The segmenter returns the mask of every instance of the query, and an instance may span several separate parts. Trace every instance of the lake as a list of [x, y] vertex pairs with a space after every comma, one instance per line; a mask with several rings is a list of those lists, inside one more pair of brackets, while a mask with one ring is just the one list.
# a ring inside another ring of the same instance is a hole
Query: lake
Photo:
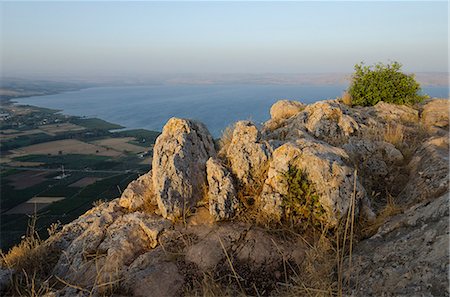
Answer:
[[[113, 123], [119, 124], [129, 129], [140, 128], [160, 131], [169, 118], [174, 117], [188, 118], [198, 120], [205, 124], [214, 137], [219, 137], [224, 129], [229, 125], [239, 120], [251, 120], [258, 124], [270, 119], [269, 111], [272, 104], [281, 99], [290, 99], [308, 103], [326, 99], [333, 99], [341, 95], [347, 87], [346, 85], [327, 85], [323, 86], [299, 85], [247, 85], [168, 85], [148, 86], [100, 87], [84, 89], [77, 91], [44, 96], [39, 96], [15, 99], [18, 103], [63, 110], [65, 114], [78, 116], [97, 117]], [[443, 97], [448, 98], [448, 87], [423, 87], [424, 92], [433, 97]]]

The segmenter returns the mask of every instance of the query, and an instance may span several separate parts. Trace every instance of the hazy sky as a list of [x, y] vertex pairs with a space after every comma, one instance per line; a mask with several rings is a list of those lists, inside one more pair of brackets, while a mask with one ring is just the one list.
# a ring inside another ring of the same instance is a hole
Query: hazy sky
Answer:
[[27, 76], [32, 75], [141, 75], [159, 73], [292, 73], [326, 72], [352, 72], [354, 64], [360, 61], [373, 62], [394, 60], [401, 61], [406, 71], [447, 71], [448, 35], [448, 5], [446, 1], [436, 2], [64, 2], [1, 2], [1, 61], [3, 75]]

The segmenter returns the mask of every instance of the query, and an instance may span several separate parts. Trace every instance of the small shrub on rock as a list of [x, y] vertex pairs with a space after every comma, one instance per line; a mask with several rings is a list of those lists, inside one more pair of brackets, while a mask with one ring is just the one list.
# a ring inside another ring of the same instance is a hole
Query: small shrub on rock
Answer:
[[310, 225], [318, 227], [322, 224], [325, 214], [325, 210], [319, 200], [319, 196], [313, 186], [307, 178], [304, 172], [295, 166], [289, 165], [288, 170], [285, 174], [285, 180], [287, 187], [287, 193], [283, 198], [283, 204], [286, 220], [294, 226], [306, 229]]
[[372, 106], [381, 101], [400, 105], [405, 104], [414, 104], [420, 102], [427, 97], [420, 94], [421, 89], [419, 83], [415, 80], [414, 76], [405, 74], [400, 71], [402, 65], [398, 62], [394, 62], [386, 65], [379, 63], [372, 66], [364, 66], [363, 63], [355, 65], [355, 72], [352, 77], [352, 81], [348, 91], [352, 99], [352, 105]]

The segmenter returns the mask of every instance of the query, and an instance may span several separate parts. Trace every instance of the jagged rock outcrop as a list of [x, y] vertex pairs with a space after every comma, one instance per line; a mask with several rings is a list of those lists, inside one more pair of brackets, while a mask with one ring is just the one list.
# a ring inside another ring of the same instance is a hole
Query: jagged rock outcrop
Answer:
[[331, 146], [321, 142], [300, 139], [295, 143], [288, 143], [276, 149], [273, 154], [268, 173], [268, 177], [265, 182], [261, 198], [262, 207], [265, 213], [275, 216], [275, 218], [280, 219], [283, 213], [283, 197], [287, 195], [288, 186], [285, 181], [289, 166], [293, 166], [302, 170], [305, 174], [309, 183], [313, 186], [319, 195], [320, 203], [326, 212], [326, 218], [322, 218], [331, 225], [335, 225], [342, 215], [346, 214], [351, 202], [351, 198], [354, 194], [354, 186], [356, 190], [355, 195], [356, 205], [360, 205], [362, 201], [367, 204], [366, 192], [359, 182], [354, 176], [354, 170], [345, 163], [348, 162], [348, 156], [342, 149]]
[[[44, 245], [56, 253], [58, 260], [42, 282], [51, 284], [49, 296], [105, 295], [126, 296], [179, 296], [190, 292], [194, 295], [236, 295], [300, 295], [310, 292], [297, 286], [324, 267], [325, 292], [338, 292], [336, 258], [342, 256], [342, 250], [337, 256], [334, 245], [338, 222], [348, 213], [353, 196], [355, 200], [355, 222], [372, 232], [370, 238], [354, 238], [352, 255], [344, 254], [344, 293], [353, 296], [448, 296], [448, 217], [449, 143], [447, 130], [448, 117], [432, 103], [424, 104], [420, 113], [414, 108], [381, 103], [373, 107], [348, 107], [335, 100], [328, 100], [304, 106], [300, 103], [282, 101], [271, 109], [272, 119], [260, 130], [248, 120], [236, 123], [229, 145], [222, 147], [221, 159], [217, 158], [212, 137], [203, 125], [194, 121], [174, 118], [169, 120], [155, 145], [151, 171], [129, 184], [121, 197], [94, 207], [47, 240]], [[286, 197], [291, 197], [291, 188], [298, 188], [301, 183], [313, 190], [315, 199], [322, 211], [320, 221], [331, 227], [324, 234], [310, 225], [303, 235], [286, 225]], [[383, 134], [383, 128], [397, 121], [408, 139], [421, 125], [430, 126], [421, 145], [407, 155], [400, 144], [395, 146], [368, 132], [375, 130]], [[366, 193], [374, 187], [388, 184], [399, 191], [392, 192], [396, 213], [403, 212], [380, 222], [386, 212], [380, 211], [386, 201]], [[0, 289], [12, 286], [5, 278], [20, 272], [0, 267]], [[263, 220], [266, 216], [277, 219], [276, 228], [263, 228], [256, 226], [256, 222], [275, 223]], [[288, 179], [291, 166], [301, 170], [302, 176]], [[376, 205], [380, 215], [374, 222], [369, 200]], [[216, 282], [207, 289], [224, 288], [229, 291], [210, 292], [201, 290], [212, 281]], [[400, 173], [406, 175], [405, 182], [396, 182]], [[359, 220], [361, 214], [371, 221]], [[316, 288], [321, 280], [310, 283]], [[287, 283], [281, 289], [278, 283]], [[59, 280], [52, 283], [53, 276]], [[292, 290], [287, 294], [282, 290]]]
[[287, 141], [294, 141], [300, 138], [317, 138], [328, 142], [334, 145], [344, 144], [349, 137], [371, 127], [375, 127], [381, 125], [363, 109], [352, 108], [340, 103], [336, 100], [324, 100], [309, 105], [302, 111], [281, 123], [276, 125], [270, 121], [265, 123], [263, 131], [269, 138]]
[[183, 215], [187, 209], [194, 206], [196, 202], [202, 199], [202, 189], [206, 183], [206, 163], [208, 159], [216, 154], [213, 140], [207, 129], [203, 124], [190, 120], [171, 118], [165, 126], [162, 133], [158, 138], [154, 147], [154, 152], [152, 164], [153, 178], [153, 185], [159, 209], [163, 217], [172, 219]]
[[157, 205], [153, 191], [152, 171], [150, 171], [129, 184], [122, 194], [119, 200], [119, 205], [129, 211], [135, 211], [139, 209], [144, 207], [144, 204], [148, 204], [156, 207]]
[[244, 184], [249, 184], [257, 178], [261, 178], [259, 174], [267, 164], [270, 154], [270, 149], [265, 141], [261, 138], [261, 134], [255, 125], [248, 121], [241, 121], [236, 123], [231, 142], [228, 147], [226, 156], [230, 163], [232, 171], [240, 183]]
[[208, 197], [210, 214], [217, 220], [229, 219], [233, 217], [235, 214], [239, 205], [236, 191], [232, 177], [226, 168], [216, 159], [210, 158], [207, 163], [206, 166], [208, 185]]
[[[350, 287], [347, 292], [353, 296], [448, 296], [450, 292], [448, 279], [449, 263], [448, 259], [449, 253], [449, 211], [448, 207], [449, 197], [448, 193], [442, 196], [412, 207], [406, 211], [389, 219], [379, 230], [376, 235], [358, 244], [352, 256], [351, 268], [346, 276], [350, 283]], [[350, 265], [348, 261], [345, 265]]]
[[[169, 221], [156, 216], [139, 212], [135, 212], [121, 216], [109, 224], [92, 224], [83, 231], [78, 237], [74, 239], [61, 255], [59, 260], [54, 269], [54, 274], [68, 282], [75, 283], [87, 288], [102, 289], [101, 284], [119, 279], [130, 263], [140, 254], [155, 247], [156, 246], [159, 233], [171, 225]], [[76, 221], [67, 226], [78, 227], [79, 222]], [[118, 203], [115, 199], [114, 203]]]

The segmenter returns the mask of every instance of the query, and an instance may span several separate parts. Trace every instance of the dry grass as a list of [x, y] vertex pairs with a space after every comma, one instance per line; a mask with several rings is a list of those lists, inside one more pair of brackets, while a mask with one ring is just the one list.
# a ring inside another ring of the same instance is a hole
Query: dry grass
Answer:
[[341, 99], [343, 104], [348, 105], [346, 106], [352, 107], [352, 99], [351, 95], [347, 92], [344, 92]]
[[383, 135], [383, 139], [384, 141], [392, 144], [397, 148], [401, 148], [403, 145], [405, 136], [405, 132], [404, 127], [403, 125], [392, 122], [391, 122], [386, 125]]
[[235, 126], [233, 125], [231, 125], [225, 128], [219, 141], [219, 154], [218, 152], [219, 157], [223, 158], [226, 157], [227, 152], [228, 148], [232, 141], [233, 137], [233, 133]]
[[365, 226], [361, 229], [361, 235], [366, 238], [371, 236], [375, 234], [378, 230], [387, 220], [387, 219], [404, 211], [404, 207], [401, 206], [396, 203], [394, 197], [388, 194], [386, 203], [377, 216], [376, 219], [369, 224]]
[[[51, 288], [50, 283], [51, 276], [49, 272], [51, 268], [57, 261], [58, 254], [48, 246], [46, 246], [40, 238], [35, 228], [37, 217], [33, 216], [29, 223], [27, 234], [23, 240], [17, 245], [12, 248], [6, 254], [1, 251], [1, 261], [0, 266], [8, 269], [14, 271], [10, 281], [10, 285], [5, 295], [31, 296], [41, 296], [49, 292]], [[54, 227], [49, 231], [55, 231]]]

